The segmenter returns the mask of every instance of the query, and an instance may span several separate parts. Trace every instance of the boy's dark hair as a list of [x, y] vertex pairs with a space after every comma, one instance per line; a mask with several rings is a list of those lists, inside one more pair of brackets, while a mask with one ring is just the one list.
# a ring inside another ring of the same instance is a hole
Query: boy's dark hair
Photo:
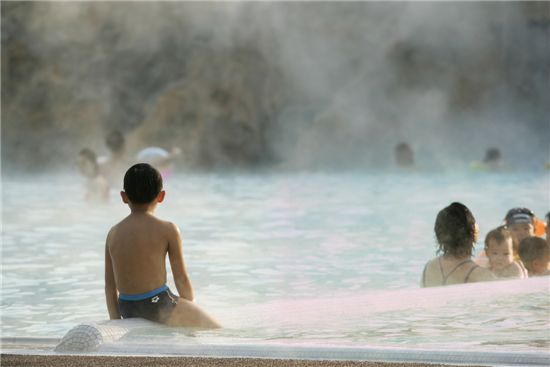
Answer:
[[548, 212], [545, 216], [546, 221], [546, 225], [549, 226], [550, 226], [550, 212]]
[[114, 130], [109, 133], [106, 137], [106, 138], [105, 142], [110, 151], [114, 153], [118, 153], [122, 151], [124, 147], [125, 143], [125, 139], [123, 134], [119, 131], [118, 130]]
[[436, 237], [439, 247], [437, 252], [456, 257], [472, 256], [473, 252], [474, 244], [477, 238], [476, 229], [476, 221], [473, 215], [466, 206], [458, 202], [454, 202], [440, 211], [437, 216], [434, 228]]
[[485, 250], [487, 250], [489, 246], [490, 240], [494, 239], [496, 243], [501, 243], [509, 239], [511, 239], [511, 235], [506, 226], [500, 226], [488, 232], [485, 238]]
[[125, 174], [124, 179], [124, 190], [128, 198], [132, 203], [141, 204], [146, 204], [152, 202], [159, 194], [163, 187], [162, 177], [157, 169], [146, 163], [138, 163], [129, 168]]
[[539, 237], [534, 236], [532, 237], [528, 237], [524, 239], [520, 242], [518, 252], [521, 259], [523, 263], [528, 263], [532, 261], [537, 259], [541, 259], [548, 255], [550, 250], [548, 245], [545, 240]]

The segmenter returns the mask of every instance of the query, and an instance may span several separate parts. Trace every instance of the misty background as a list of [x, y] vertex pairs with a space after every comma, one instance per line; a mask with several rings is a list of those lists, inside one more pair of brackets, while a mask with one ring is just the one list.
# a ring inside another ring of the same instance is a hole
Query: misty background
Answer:
[[34, 172], [72, 166], [80, 149], [88, 146], [102, 156], [108, 152], [103, 140], [109, 131], [119, 129], [127, 136], [130, 153], [147, 146], [180, 147], [183, 153], [178, 165], [191, 169], [248, 168], [316, 169], [379, 168], [393, 165], [393, 147], [402, 141], [408, 142], [416, 153], [416, 162], [427, 167], [452, 167], [483, 159], [487, 147], [499, 147], [505, 160], [517, 167], [540, 168], [550, 159], [550, 3], [546, 2], [352, 2], [206, 2], [1, 2], [2, 70], [2, 170], [10, 172]]

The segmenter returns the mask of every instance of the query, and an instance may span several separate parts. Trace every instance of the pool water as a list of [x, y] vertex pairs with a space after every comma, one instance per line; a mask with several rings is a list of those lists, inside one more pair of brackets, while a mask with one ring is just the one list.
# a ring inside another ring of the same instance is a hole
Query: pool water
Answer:
[[[550, 208], [549, 172], [476, 173], [472, 172], [428, 172], [318, 173], [223, 174], [175, 174], [165, 184], [167, 199], [157, 209], [157, 216], [174, 222], [181, 228], [186, 262], [194, 286], [197, 303], [221, 321], [225, 329], [214, 331], [191, 332], [183, 329], [161, 328], [129, 336], [138, 340], [146, 336], [151, 343], [174, 340], [184, 343], [238, 343], [255, 342], [326, 345], [364, 345], [507, 350], [547, 350], [550, 346], [550, 277], [428, 289], [420, 289], [418, 285], [424, 263], [435, 254], [433, 223], [439, 210], [453, 201], [460, 201], [469, 206], [479, 223], [481, 234], [477, 248], [481, 250], [483, 235], [500, 224], [507, 210], [515, 206], [528, 206], [541, 218]], [[79, 175], [66, 173], [23, 177], [4, 175], [2, 182], [2, 248], [1, 331], [3, 337], [60, 337], [77, 323], [107, 319], [103, 287], [104, 241], [109, 228], [128, 213], [114, 190], [109, 203], [92, 205], [84, 201], [84, 184]]]

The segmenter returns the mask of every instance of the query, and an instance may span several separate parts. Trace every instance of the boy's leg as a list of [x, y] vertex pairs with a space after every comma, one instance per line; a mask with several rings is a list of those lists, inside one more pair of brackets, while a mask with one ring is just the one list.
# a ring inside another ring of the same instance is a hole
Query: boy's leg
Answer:
[[166, 322], [168, 326], [192, 327], [210, 329], [219, 328], [222, 326], [209, 315], [199, 307], [193, 303], [180, 297], [175, 308]]

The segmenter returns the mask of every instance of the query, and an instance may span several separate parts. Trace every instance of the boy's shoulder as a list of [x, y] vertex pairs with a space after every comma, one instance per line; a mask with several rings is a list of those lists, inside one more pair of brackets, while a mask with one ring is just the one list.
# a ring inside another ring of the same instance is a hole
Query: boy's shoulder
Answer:
[[156, 224], [155, 225], [159, 231], [157, 233], [164, 238], [168, 239], [169, 243], [179, 243], [181, 237], [179, 227], [173, 223], [169, 221], [160, 219], [155, 217]]
[[127, 218], [125, 218], [114, 225], [110, 228], [107, 234], [107, 239], [109, 239], [114, 235], [115, 235], [117, 231], [121, 226], [126, 219]]
[[152, 222], [160, 226], [162, 226], [171, 229], [178, 229], [177, 225], [176, 225], [172, 222], [171, 221], [162, 219], [154, 215], [151, 215], [149, 218]]
[[108, 233], [108, 237], [112, 236], [112, 235], [116, 234], [116, 232], [127, 227], [131, 227], [135, 225], [132, 220], [132, 215], [128, 215], [128, 216], [124, 218], [117, 223], [113, 225], [110, 229]]
[[[165, 233], [171, 234], [180, 233], [180, 231], [177, 225], [170, 221], [162, 219], [154, 215], [150, 215], [152, 216], [148, 216], [146, 221], [144, 224], [143, 222], [138, 224], [140, 227], [146, 226], [149, 228], [155, 228]], [[131, 216], [130, 215], [115, 226], [135, 226], [137, 223], [132, 222]]]
[[126, 225], [125, 223], [127, 223], [129, 221], [130, 217], [130, 215], [127, 216], [115, 224], [111, 227], [110, 231], [113, 231], [117, 229]]
[[180, 236], [180, 230], [177, 225], [169, 221], [163, 220], [153, 216], [152, 215], [147, 224], [133, 222], [130, 215], [111, 227], [107, 234], [107, 242], [109, 243], [125, 233], [139, 231], [140, 229], [150, 231], [154, 231], [157, 235], [168, 236], [172, 238]]
[[132, 214], [131, 214], [126, 217], [117, 223], [112, 227], [110, 231], [112, 231], [122, 227], [130, 226], [134, 226], [138, 225], [157, 226], [163, 227], [169, 229], [180, 230], [173, 222], [161, 219], [156, 216], [152, 215], [137, 220]]
[[172, 222], [164, 220], [160, 220], [159, 218], [159, 220], [164, 227], [165, 227], [166, 231], [170, 232], [172, 234], [179, 236], [180, 234], [180, 230], [178, 226]]

